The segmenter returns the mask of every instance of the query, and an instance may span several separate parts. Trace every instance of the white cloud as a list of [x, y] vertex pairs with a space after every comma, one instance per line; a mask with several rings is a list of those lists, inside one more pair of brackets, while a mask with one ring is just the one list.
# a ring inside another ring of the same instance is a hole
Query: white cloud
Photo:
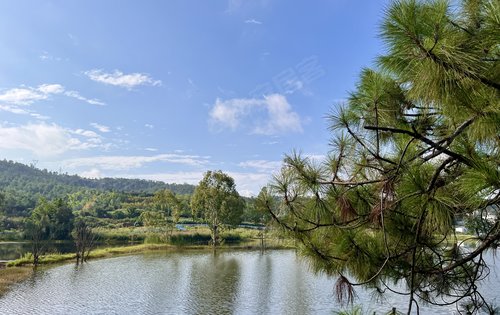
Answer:
[[315, 154], [309, 153], [311, 154], [304, 154], [305, 157], [313, 161], [314, 162], [322, 163], [326, 161], [327, 157], [326, 155], [322, 154]]
[[13, 88], [0, 93], [0, 101], [13, 105], [30, 105], [37, 101], [44, 100], [48, 99], [51, 94], [59, 94], [64, 91], [64, 87], [59, 84], [43, 84], [35, 88], [29, 87]]
[[62, 59], [61, 57], [57, 57], [50, 54], [46, 51], [43, 51], [41, 55], [39, 56], [40, 60], [45, 61], [62, 61]]
[[101, 172], [97, 169], [93, 168], [91, 170], [87, 171], [80, 172], [79, 175], [86, 178], [96, 179], [101, 178], [103, 177]]
[[156, 148], [145, 148], [144, 150], [152, 152], [156, 152], [159, 150]]
[[296, 91], [300, 91], [304, 89], [304, 84], [302, 81], [294, 79], [290, 79], [292, 80], [287, 80], [284, 85], [285, 90], [285, 94], [292, 94], [296, 92]]
[[154, 127], [154, 125], [150, 124], [146, 124], [144, 125], [146, 128], [153, 129]]
[[[278, 94], [273, 94], [264, 97], [263, 99], [231, 99], [224, 101], [217, 99], [215, 104], [209, 113], [211, 126], [218, 126], [224, 128], [229, 128], [234, 130], [240, 127], [244, 117], [250, 121], [250, 132], [256, 134], [273, 135], [287, 133], [303, 132], [300, 116], [293, 111], [285, 96]], [[266, 110], [266, 114], [264, 118], [258, 115], [258, 111]]]
[[10, 112], [10, 113], [22, 115], [29, 115], [37, 119], [42, 120], [46, 120], [50, 118], [50, 117], [42, 115], [26, 109], [24, 107], [20, 107], [15, 105], [0, 105], [0, 111]]
[[59, 94], [63, 92], [64, 91], [64, 87], [62, 85], [58, 84], [42, 84], [36, 89], [39, 91], [43, 94], [47, 95], [50, 94]]
[[271, 172], [279, 170], [283, 162], [279, 161], [255, 160], [248, 160], [250, 161], [245, 161], [238, 164], [240, 167], [247, 168], [252, 168], [260, 172]]
[[105, 133], [110, 132], [110, 127], [96, 123], [94, 122], [95, 123], [90, 123], [90, 127], [91, 126], [100, 131], [101, 132]]
[[209, 114], [211, 119], [213, 123], [221, 125], [224, 127], [228, 127], [234, 130], [238, 127], [243, 116], [247, 116], [252, 107], [259, 106], [262, 102], [261, 100], [253, 99], [232, 99], [225, 101], [219, 100], [221, 99], [216, 99], [216, 102]]
[[252, 173], [230, 172], [227, 173], [235, 180], [237, 191], [242, 195], [247, 197], [254, 196], [258, 195], [262, 187], [266, 186], [270, 182], [271, 178], [271, 173]]
[[24, 108], [38, 101], [47, 100], [53, 95], [63, 94], [94, 105], [104, 105], [104, 103], [95, 99], [88, 99], [82, 96], [77, 91], [65, 91], [64, 85], [56, 84], [42, 84], [35, 88], [23, 86], [19, 88], [13, 88], [0, 92], [0, 102], [3, 102], [7, 104], [0, 105], [0, 110], [10, 112], [15, 114], [30, 115], [38, 119], [47, 119], [50, 117], [38, 114], [30, 110]]
[[29, 115], [37, 119], [42, 120], [47, 120], [51, 118], [48, 116], [39, 114], [34, 112], [30, 112]]
[[261, 25], [262, 23], [262, 22], [255, 19], [249, 19], [244, 21], [246, 22], [244, 23], [249, 24], [254, 24]]
[[4, 105], [0, 105], [0, 110], [16, 114], [30, 114], [30, 111], [28, 111], [23, 108], [18, 107], [14, 106]]
[[[260, 189], [268, 184], [271, 178], [270, 174], [254, 173], [225, 172], [235, 180], [236, 187], [240, 195], [248, 197], [258, 195]], [[166, 173], [144, 174], [123, 174], [117, 175], [117, 177], [146, 179], [151, 180], [162, 181], [168, 183], [176, 183], [181, 184], [186, 183], [188, 184], [197, 185], [204, 176], [204, 172], [200, 171], [193, 171], [191, 172], [178, 172]]]
[[36, 101], [48, 99], [48, 95], [39, 91], [35, 89], [29, 88], [14, 88], [3, 92], [0, 96], [0, 101], [11, 104], [18, 105], [29, 105]]
[[[30, 124], [13, 127], [5, 127], [0, 125], [0, 148], [11, 150], [26, 150], [32, 152], [36, 155], [41, 156], [55, 156], [71, 150], [82, 150], [101, 146], [100, 139], [98, 141], [83, 130], [70, 130], [54, 124], [39, 123], [37, 124]], [[82, 139], [76, 136], [82, 136]]]
[[80, 95], [79, 92], [75, 91], [66, 91], [65, 94], [66, 96], [74, 98], [88, 103], [92, 105], [98, 105], [102, 106], [106, 105], [105, 103], [97, 99], [89, 99]]
[[144, 164], [156, 162], [163, 162], [195, 166], [204, 165], [208, 163], [209, 157], [205, 156], [172, 154], [157, 154], [159, 155], [147, 156], [101, 156], [82, 158], [70, 159], [63, 162], [65, 166], [76, 168], [83, 167], [96, 167], [107, 170], [125, 170], [142, 167]]
[[89, 138], [100, 138], [100, 136], [96, 133], [94, 131], [79, 129], [77, 129], [73, 131], [70, 131], [75, 134], [83, 136]]
[[159, 86], [162, 82], [159, 80], [155, 80], [148, 75], [143, 73], [137, 73], [125, 74], [117, 69], [112, 73], [107, 73], [100, 69], [93, 69], [88, 71], [84, 72], [91, 80], [102, 83], [117, 86], [124, 87], [128, 89], [131, 89], [137, 86], [144, 85]]
[[191, 172], [183, 172], [165, 173], [147, 174], [133, 175], [127, 174], [123, 175], [119, 175], [117, 177], [146, 179], [150, 180], [161, 181], [168, 183], [176, 183], [181, 184], [186, 183], [188, 184], [197, 185], [202, 178], [203, 178], [204, 172], [200, 171], [195, 171]]

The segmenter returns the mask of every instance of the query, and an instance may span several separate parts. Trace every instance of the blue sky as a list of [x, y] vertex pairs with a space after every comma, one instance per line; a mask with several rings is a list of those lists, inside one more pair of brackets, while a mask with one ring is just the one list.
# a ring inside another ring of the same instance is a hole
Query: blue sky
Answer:
[[220, 169], [234, 177], [239, 191], [244, 195], [256, 194], [280, 166], [283, 155], [294, 149], [319, 160], [327, 154], [329, 137], [325, 115], [344, 100], [353, 89], [362, 67], [372, 66], [377, 55], [383, 53], [383, 44], [376, 35], [387, 1], [350, 1], [346, 0], [318, 1], [252, 0], [198, 1], [103, 1], [99, 0], [71, 1], [0, 1], [0, 158], [35, 164], [41, 168], [89, 177], [116, 177], [139, 178], [196, 184], [206, 170]]

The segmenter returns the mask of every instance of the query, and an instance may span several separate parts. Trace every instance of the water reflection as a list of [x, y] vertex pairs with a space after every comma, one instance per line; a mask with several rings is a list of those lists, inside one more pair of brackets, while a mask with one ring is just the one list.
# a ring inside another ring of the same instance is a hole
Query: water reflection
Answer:
[[239, 292], [238, 287], [241, 273], [239, 263], [236, 258], [218, 253], [220, 254], [206, 255], [194, 261], [190, 270], [190, 278], [189, 289], [186, 297], [189, 302], [184, 310], [191, 314], [233, 314], [236, 299]]
[[[0, 300], [0, 314], [331, 314], [339, 308], [333, 296], [333, 280], [323, 275], [316, 275], [310, 272], [307, 265], [296, 257], [294, 251], [270, 251], [263, 254], [257, 251], [239, 251], [223, 252], [216, 254], [190, 251], [188, 252], [160, 253], [123, 257], [94, 261], [77, 267], [70, 265], [38, 270], [33, 277], [19, 285]], [[371, 302], [369, 292], [358, 291], [359, 303], [364, 305], [364, 309], [384, 313], [394, 306], [401, 310], [405, 309], [407, 300], [390, 297], [385, 304]], [[443, 314], [451, 314], [455, 307], [438, 310]], [[439, 314], [436, 309], [420, 309], [427, 313]]]

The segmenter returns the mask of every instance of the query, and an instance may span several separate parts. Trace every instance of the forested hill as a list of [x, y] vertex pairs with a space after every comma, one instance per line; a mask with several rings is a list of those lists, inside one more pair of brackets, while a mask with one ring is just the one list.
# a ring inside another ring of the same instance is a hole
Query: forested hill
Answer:
[[182, 194], [189, 194], [193, 193], [195, 186], [187, 184], [168, 184], [158, 181], [135, 179], [113, 178], [89, 179], [74, 175], [61, 174], [40, 169], [20, 163], [11, 161], [0, 160], [0, 192], [4, 192], [6, 199], [13, 196], [16, 200], [15, 205], [23, 207], [29, 207], [33, 205], [40, 196], [49, 199], [60, 197], [64, 197], [68, 194], [84, 190], [92, 189], [103, 191], [114, 191], [119, 192], [151, 194], [160, 189], [168, 189], [175, 193]]

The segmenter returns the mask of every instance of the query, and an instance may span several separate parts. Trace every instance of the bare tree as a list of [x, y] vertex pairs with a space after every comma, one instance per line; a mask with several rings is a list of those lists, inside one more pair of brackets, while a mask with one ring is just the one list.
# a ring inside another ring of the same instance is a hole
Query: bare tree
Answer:
[[75, 242], [76, 248], [76, 261], [77, 265], [87, 261], [90, 253], [95, 244], [96, 236], [93, 232], [91, 227], [87, 225], [83, 219], [78, 219], [75, 224], [75, 227], [73, 231], [73, 237]]

